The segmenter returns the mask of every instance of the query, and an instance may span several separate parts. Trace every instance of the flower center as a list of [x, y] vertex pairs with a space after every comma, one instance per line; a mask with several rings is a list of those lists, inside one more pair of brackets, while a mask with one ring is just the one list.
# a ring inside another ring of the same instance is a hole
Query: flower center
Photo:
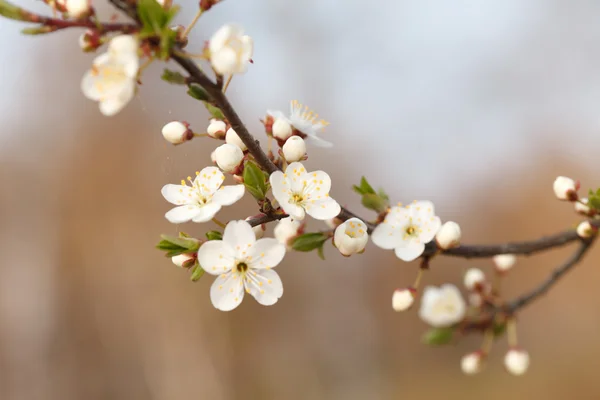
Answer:
[[291, 199], [291, 203], [296, 204], [302, 203], [304, 200], [304, 196], [301, 194], [296, 193], [292, 195]]
[[248, 270], [248, 266], [245, 262], [241, 262], [237, 264], [236, 268], [238, 272], [242, 274], [246, 272]]
[[414, 226], [411, 225], [406, 228], [406, 233], [409, 235], [413, 235], [415, 233], [416, 229]]

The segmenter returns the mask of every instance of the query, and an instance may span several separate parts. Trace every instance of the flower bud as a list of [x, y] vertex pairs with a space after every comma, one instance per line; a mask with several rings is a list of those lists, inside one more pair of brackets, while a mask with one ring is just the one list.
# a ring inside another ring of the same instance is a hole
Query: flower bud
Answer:
[[246, 145], [243, 142], [232, 128], [229, 128], [226, 133], [225, 139], [227, 143], [235, 145], [241, 149], [242, 151], [246, 151], [247, 149]]
[[575, 201], [578, 197], [577, 192], [579, 188], [579, 183], [567, 177], [559, 176], [554, 182], [553, 187], [555, 195], [559, 200], [571, 201]]
[[357, 218], [351, 218], [337, 227], [334, 233], [334, 244], [338, 249], [342, 255], [347, 256], [357, 253], [363, 252], [368, 241], [368, 237], [367, 228], [363, 221]]
[[175, 256], [174, 255], [171, 259], [172, 261], [177, 267], [186, 268], [190, 267], [192, 265], [192, 261], [195, 261], [196, 258], [194, 254], [184, 254], [186, 253]]
[[594, 226], [588, 221], [587, 220], [582, 222], [578, 225], [576, 230], [579, 237], [585, 239], [589, 238], [596, 234], [598, 229]]
[[485, 360], [485, 354], [480, 350], [468, 354], [462, 357], [461, 362], [461, 369], [464, 374], [469, 375], [474, 375], [478, 373], [483, 369]]
[[286, 120], [281, 118], [277, 118], [273, 123], [272, 128], [272, 133], [274, 137], [280, 140], [284, 141], [288, 139], [292, 134], [292, 127]]
[[463, 282], [466, 289], [470, 291], [473, 291], [477, 289], [482, 287], [485, 283], [486, 279], [485, 274], [479, 269], [475, 268], [471, 268], [465, 273]]
[[79, 44], [81, 48], [84, 52], [90, 52], [96, 50], [100, 45], [100, 40], [99, 36], [97, 32], [89, 29], [80, 35], [79, 40]]
[[218, 147], [215, 151], [215, 157], [217, 165], [225, 172], [231, 172], [235, 171], [242, 161], [244, 157], [242, 150], [238, 146], [231, 144], [226, 143]]
[[302, 227], [302, 223], [293, 219], [292, 217], [288, 217], [280, 220], [277, 224], [274, 229], [274, 237], [281, 243], [288, 246], [291, 240], [295, 238], [300, 234]]
[[91, 0], [65, 0], [64, 3], [66, 11], [69, 17], [77, 19], [82, 18], [88, 15], [91, 11]]
[[336, 229], [343, 221], [340, 219], [336, 217], [335, 218], [329, 219], [324, 221], [327, 226], [331, 229]]
[[213, 164], [216, 164], [216, 150], [214, 150], [213, 152], [212, 150], [210, 157]]
[[305, 157], [306, 153], [306, 146], [305, 142], [301, 137], [297, 136], [289, 137], [283, 146], [282, 150], [285, 160], [289, 163], [293, 162], [300, 161]]
[[592, 216], [596, 215], [596, 210], [588, 206], [588, 202], [589, 202], [588, 198], [580, 198], [579, 201], [574, 202], [574, 208], [577, 213], [581, 215], [586, 216], [592, 217]]
[[484, 301], [484, 299], [481, 293], [477, 292], [472, 292], [468, 294], [468, 302], [470, 306], [478, 308], [482, 306]]
[[416, 289], [412, 287], [402, 289], [396, 289], [393, 294], [392, 299], [392, 307], [395, 311], [399, 312], [409, 310], [413, 304], [417, 293]]
[[215, 119], [211, 119], [211, 121], [207, 129], [207, 132], [209, 136], [214, 138], [217, 139], [221, 139], [225, 138], [227, 129], [227, 127], [224, 121], [219, 120]]
[[518, 376], [523, 375], [527, 370], [530, 364], [530, 360], [528, 352], [522, 349], [516, 348], [511, 348], [506, 354], [504, 358], [504, 364], [507, 371], [513, 375]]
[[177, 145], [182, 143], [193, 138], [193, 132], [189, 129], [189, 125], [185, 122], [173, 121], [165, 125], [162, 129], [162, 134], [165, 139], [172, 144]]
[[499, 272], [505, 272], [509, 270], [513, 267], [516, 262], [516, 256], [513, 254], [500, 254], [493, 257], [493, 261], [495, 265], [496, 270]]
[[444, 223], [436, 235], [436, 242], [441, 249], [445, 250], [460, 246], [461, 235], [461, 231], [460, 226], [456, 223], [452, 221], [447, 221], [449, 222]]
[[[262, 238], [264, 235], [266, 228], [265, 224], [261, 224], [257, 225], [252, 227], [254, 233], [257, 240]], [[249, 221], [254, 218], [253, 217], [250, 217], [246, 218], [246, 221]]]

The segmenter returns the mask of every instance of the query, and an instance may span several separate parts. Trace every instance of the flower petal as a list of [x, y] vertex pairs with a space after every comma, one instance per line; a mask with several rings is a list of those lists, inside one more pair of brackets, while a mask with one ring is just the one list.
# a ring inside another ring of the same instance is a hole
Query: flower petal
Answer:
[[280, 204], [283, 199], [286, 203], [289, 199], [289, 189], [290, 191], [289, 185], [285, 177], [283, 172], [279, 171], [275, 171], [270, 175], [269, 179], [270, 185], [271, 183], [272, 191], [273, 195]]
[[431, 241], [435, 236], [440, 229], [442, 224], [440, 218], [436, 216], [432, 217], [429, 217], [429, 220], [426, 220], [422, 225], [422, 232], [419, 236], [419, 238], [423, 243], [427, 243]]
[[252, 270], [246, 277], [245, 285], [249, 293], [262, 305], [268, 306], [276, 303], [283, 293], [283, 288], [281, 280], [278, 274], [273, 270], [266, 270]]
[[161, 193], [166, 200], [171, 203], [177, 205], [187, 204], [194, 194], [194, 192], [192, 188], [188, 186], [168, 184], [161, 189]]
[[193, 222], [199, 223], [206, 222], [212, 220], [221, 208], [221, 205], [214, 203], [208, 203], [204, 205], [199, 207], [198, 206], [199, 211], [197, 215], [193, 218]]
[[242, 198], [245, 192], [245, 188], [243, 184], [238, 185], [233, 185], [221, 187], [212, 197], [212, 201], [223, 206], [228, 206], [236, 202]]
[[211, 63], [216, 72], [222, 75], [226, 75], [231, 74], [238, 72], [238, 61], [236, 52], [232, 48], [228, 47], [225, 47], [215, 52], [211, 53], [210, 60]]
[[279, 264], [285, 255], [286, 250], [285, 246], [276, 239], [272, 238], [265, 238], [257, 241], [252, 248], [248, 255], [252, 257], [249, 263], [249, 267], [253, 269], [273, 268]]
[[280, 206], [284, 211], [287, 214], [297, 220], [303, 220], [305, 217], [305, 209], [295, 204], [292, 204], [287, 201], [278, 201]]
[[395, 248], [395, 252], [396, 256], [402, 260], [407, 262], [412, 261], [419, 257], [423, 252], [425, 248], [425, 244], [421, 243], [410, 242], [410, 243], [404, 246], [400, 246]]
[[197, 253], [197, 258], [200, 265], [208, 274], [216, 275], [226, 273], [230, 271], [235, 265], [234, 253], [233, 249], [221, 240], [211, 240], [202, 244]]
[[168, 221], [172, 223], [182, 223], [187, 222], [191, 220], [200, 213], [199, 207], [191, 205], [183, 205], [174, 208], [168, 211], [165, 216]]
[[339, 214], [341, 210], [341, 206], [337, 202], [331, 198], [326, 198], [322, 200], [317, 200], [314, 204], [306, 205], [305, 209], [308, 214], [314, 218], [320, 220], [325, 220], [330, 219], [335, 217]]
[[324, 140], [319, 137], [315, 134], [308, 134], [306, 140], [309, 145], [312, 145], [316, 147], [325, 148], [329, 148], [333, 147], [333, 143]]
[[210, 289], [210, 295], [211, 301], [214, 307], [222, 311], [230, 311], [234, 309], [242, 302], [244, 295], [244, 286], [241, 279], [235, 279], [235, 275], [231, 273], [223, 274], [216, 278]]
[[236, 255], [240, 256], [237, 258], [242, 258], [241, 253], [242, 251], [246, 251], [256, 243], [256, 238], [253, 229], [247, 222], [242, 220], [236, 221], [235, 220], [229, 222], [224, 230], [223, 241], [229, 245], [232, 248], [236, 250]]
[[396, 225], [393, 227], [390, 223], [386, 221], [376, 227], [371, 235], [371, 241], [377, 246], [383, 249], [391, 250], [397, 247], [401, 244], [403, 240], [403, 236], [401, 232]]
[[194, 180], [194, 186], [199, 188], [201, 194], [205, 196], [211, 195], [215, 193], [221, 187], [222, 183], [225, 178], [224, 174], [216, 167], [210, 167], [205, 168], [200, 171]]

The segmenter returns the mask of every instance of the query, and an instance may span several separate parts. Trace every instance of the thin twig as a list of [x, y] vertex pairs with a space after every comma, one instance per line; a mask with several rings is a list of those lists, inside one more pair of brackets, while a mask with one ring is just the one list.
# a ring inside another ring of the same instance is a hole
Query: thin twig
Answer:
[[252, 227], [256, 226], [270, 222], [279, 220], [288, 217], [288, 215], [286, 214], [278, 213], [274, 213], [270, 215], [266, 215], [249, 219], [247, 221]]

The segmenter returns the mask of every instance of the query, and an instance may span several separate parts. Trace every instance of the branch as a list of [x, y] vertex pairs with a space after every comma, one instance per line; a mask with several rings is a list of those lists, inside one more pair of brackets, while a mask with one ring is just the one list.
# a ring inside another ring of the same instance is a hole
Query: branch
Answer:
[[37, 14], [28, 12], [27, 15], [29, 19], [28, 22], [37, 23], [55, 28], [54, 31], [63, 29], [76, 27], [93, 29], [102, 32], [107, 32], [120, 31], [124, 33], [131, 33], [140, 29], [136, 24], [120, 23], [98, 23], [98, 24], [90, 19], [76, 20], [66, 20], [44, 16]]
[[264, 215], [252, 218], [252, 219], [246, 221], [253, 227], [256, 226], [270, 222], [279, 220], [288, 217], [288, 215], [283, 213], [274, 213], [270, 215]]

